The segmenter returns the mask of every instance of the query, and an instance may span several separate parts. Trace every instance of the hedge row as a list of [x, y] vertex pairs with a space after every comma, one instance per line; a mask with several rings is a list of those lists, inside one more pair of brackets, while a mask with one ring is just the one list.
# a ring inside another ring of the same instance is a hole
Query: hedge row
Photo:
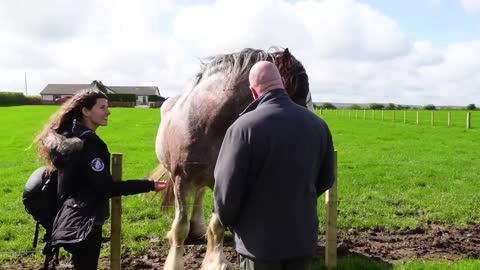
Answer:
[[[23, 93], [19, 92], [0, 92], [0, 106], [30, 105], [49, 104], [54, 104], [53, 100], [50, 102], [42, 100], [40, 96], [29, 96], [25, 97]], [[137, 97], [133, 94], [107, 94], [108, 99], [112, 102], [116, 102], [117, 106], [123, 106], [130, 107], [134, 106]], [[149, 102], [159, 102], [161, 103], [167, 99], [160, 96], [153, 95], [149, 95], [148, 98]], [[128, 105], [132, 103], [134, 105]]]
[[129, 102], [135, 102], [136, 100], [136, 96], [133, 94], [107, 94], [108, 100], [111, 101]]
[[25, 97], [23, 93], [19, 92], [0, 92], [0, 106], [6, 106], [19, 105], [23, 105], [25, 102]]
[[149, 95], [148, 97], [148, 101], [150, 102], [154, 102], [158, 101], [162, 102], [166, 100], [167, 99], [161, 96], [153, 95]]

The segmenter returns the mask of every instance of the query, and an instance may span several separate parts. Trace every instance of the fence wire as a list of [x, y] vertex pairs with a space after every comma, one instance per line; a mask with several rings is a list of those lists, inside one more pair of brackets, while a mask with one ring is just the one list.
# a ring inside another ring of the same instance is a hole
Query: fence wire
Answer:
[[[344, 165], [370, 165], [374, 166], [397, 165], [414, 165], [437, 164], [445, 164], [445, 162], [466, 163], [477, 162], [473, 160], [452, 159], [448, 160], [412, 160], [398, 160], [382, 162], [374, 161], [359, 161], [351, 160], [339, 161], [337, 162], [338, 166]], [[463, 201], [471, 203], [472, 209], [475, 208], [480, 207], [480, 196], [466, 196], [459, 195], [455, 196], [443, 196], [434, 200], [439, 203], [456, 201], [461, 202]], [[122, 211], [126, 212], [150, 209], [163, 210], [174, 209], [176, 205], [159, 206], [161, 205], [145, 205], [139, 206], [126, 204]], [[346, 204], [363, 204], [375, 202], [375, 203], [379, 203], [376, 198], [366, 199], [356, 199], [342, 198], [340, 193], [336, 202], [338, 207], [341, 207]], [[38, 249], [15, 251], [0, 251], [0, 256], [22, 256], [42, 253], [41, 248], [36, 247]], [[36, 162], [10, 162], [6, 163], [0, 163], [0, 168], [6, 168], [31, 167], [32, 169], [42, 165]], [[0, 213], [4, 216], [8, 216], [10, 214], [18, 214], [20, 210], [23, 211], [23, 206], [19, 208], [18, 204], [14, 206], [0, 209]], [[380, 203], [392, 205], [393, 204], [402, 205], [406, 198], [390, 198], [380, 201]], [[151, 165], [152, 169], [159, 164], [156, 162], [123, 162], [123, 165], [130, 165], [134, 166], [147, 165]], [[144, 199], [151, 202], [160, 202], [157, 193], [150, 198]], [[190, 208], [204, 206], [206, 205], [192, 204], [185, 205]], [[194, 245], [183, 245], [183, 247], [204, 246], [206, 244], [196, 244]], [[377, 214], [375, 213], [367, 213], [368, 217]], [[129, 223], [135, 223], [135, 221], [131, 221]], [[362, 212], [362, 216], [366, 215]]]
[[[402, 164], [400, 165], [409, 164], [415, 165], [430, 164], [445, 164], [446, 162], [453, 163], [468, 163], [479, 162], [474, 160], [457, 159], [441, 160], [416, 160], [413, 159], [409, 160], [403, 160], [381, 161], [383, 162], [375, 161], [364, 161], [348, 160], [338, 161], [337, 164], [348, 164], [371, 165], [393, 165]], [[16, 162], [14, 163], [0, 163], [0, 168], [9, 168], [28, 167], [35, 168], [43, 165], [39, 163], [31, 162]], [[122, 165], [152, 165], [152, 170], [160, 164], [157, 162], [123, 162]]]

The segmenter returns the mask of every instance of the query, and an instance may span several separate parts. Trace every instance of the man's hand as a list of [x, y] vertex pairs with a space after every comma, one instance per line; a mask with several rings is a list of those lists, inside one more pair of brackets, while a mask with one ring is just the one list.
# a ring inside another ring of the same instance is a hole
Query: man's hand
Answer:
[[168, 186], [168, 181], [154, 181], [154, 191], [162, 191], [164, 189]]

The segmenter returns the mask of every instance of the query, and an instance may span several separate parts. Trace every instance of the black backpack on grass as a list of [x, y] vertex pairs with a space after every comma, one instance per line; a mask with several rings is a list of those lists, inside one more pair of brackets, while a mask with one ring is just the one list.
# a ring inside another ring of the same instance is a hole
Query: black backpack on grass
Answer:
[[34, 238], [33, 243], [33, 247], [36, 248], [38, 240], [39, 228], [40, 224], [46, 231], [43, 240], [46, 243], [42, 254], [46, 255], [44, 269], [54, 269], [54, 266], [47, 266], [52, 260], [55, 253], [58, 255], [58, 248], [54, 248], [49, 245], [54, 219], [58, 209], [57, 204], [57, 170], [49, 173], [45, 167], [40, 167], [33, 172], [26, 183], [23, 194], [23, 203], [27, 212], [33, 217], [36, 223]]

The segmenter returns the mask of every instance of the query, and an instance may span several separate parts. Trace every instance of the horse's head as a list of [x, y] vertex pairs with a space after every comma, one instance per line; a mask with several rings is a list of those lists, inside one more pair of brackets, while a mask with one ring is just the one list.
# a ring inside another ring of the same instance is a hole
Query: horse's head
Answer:
[[285, 81], [285, 85], [287, 92], [291, 98], [294, 102], [307, 108], [308, 99], [309, 95], [309, 85], [308, 76], [305, 69], [300, 61], [297, 60], [290, 52], [287, 47], [283, 52], [281, 51], [275, 52], [274, 62], [278, 68], [281, 74]]
[[[222, 84], [218, 87], [223, 90], [243, 89], [247, 91], [248, 87], [240, 87], [243, 86], [248, 86], [248, 75], [251, 67], [256, 63], [263, 60], [273, 62], [278, 68], [282, 76], [285, 80], [285, 85], [287, 92], [292, 100], [299, 105], [306, 107], [311, 103], [308, 78], [306, 71], [301, 62], [292, 55], [288, 49], [282, 50], [273, 47], [274, 52], [269, 52], [262, 50], [248, 48], [244, 49], [240, 52], [231, 54], [222, 54], [206, 58], [202, 65], [201, 71], [197, 74], [194, 86], [196, 86], [204, 79], [215, 74], [224, 73]], [[251, 101], [251, 96], [249, 92], [240, 92]]]

